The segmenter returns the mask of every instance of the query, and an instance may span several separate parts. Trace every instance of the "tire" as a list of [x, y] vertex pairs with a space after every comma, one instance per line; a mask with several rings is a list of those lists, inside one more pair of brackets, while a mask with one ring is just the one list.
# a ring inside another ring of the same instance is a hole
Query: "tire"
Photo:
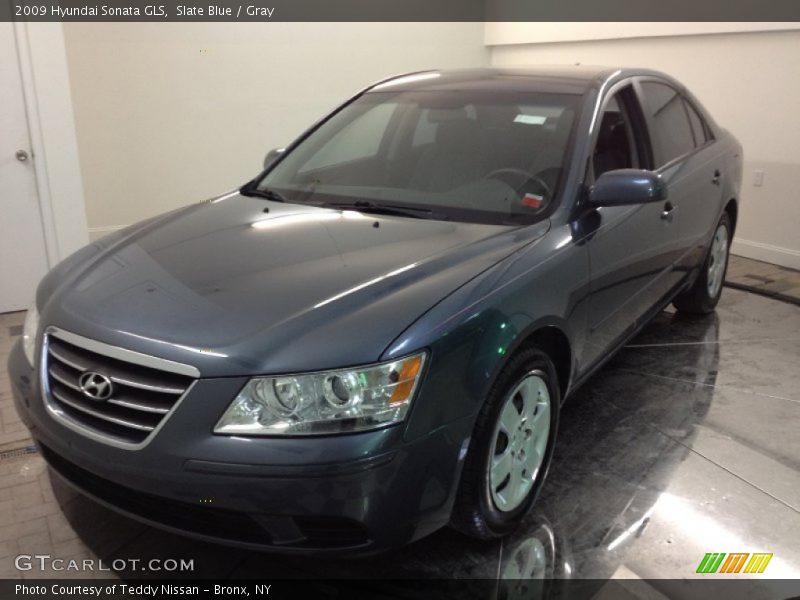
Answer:
[[[481, 539], [492, 539], [501, 537], [515, 530], [531, 507], [540, 491], [550, 465], [557, 432], [560, 400], [556, 370], [550, 358], [538, 348], [530, 347], [521, 350], [511, 357], [499, 374], [477, 418], [464, 465], [450, 525], [467, 535]], [[507, 479], [501, 478], [506, 466], [509, 466]], [[511, 428], [513, 437], [506, 432]], [[490, 465], [497, 467], [490, 472]]]
[[[711, 241], [701, 272], [692, 286], [679, 294], [673, 299], [673, 304], [678, 311], [689, 314], [708, 314], [714, 310], [721, 296], [728, 264], [731, 235], [731, 225], [729, 215], [725, 212], [718, 223]], [[720, 260], [725, 260], [721, 265]]]

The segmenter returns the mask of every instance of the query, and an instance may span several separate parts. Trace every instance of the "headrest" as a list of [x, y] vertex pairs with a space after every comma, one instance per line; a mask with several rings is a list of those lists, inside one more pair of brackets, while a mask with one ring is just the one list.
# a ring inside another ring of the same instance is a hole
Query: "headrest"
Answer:
[[436, 137], [436, 144], [442, 146], [453, 149], [477, 143], [479, 135], [477, 123], [471, 119], [463, 118], [465, 119], [447, 121], [440, 123], [437, 128]]
[[602, 119], [599, 132], [599, 138], [607, 138], [612, 132], [615, 126], [622, 122], [622, 118], [620, 112], [605, 112]]
[[430, 108], [428, 111], [427, 118], [430, 123], [442, 123], [467, 119], [468, 115], [465, 107], [458, 107], [456, 108]]

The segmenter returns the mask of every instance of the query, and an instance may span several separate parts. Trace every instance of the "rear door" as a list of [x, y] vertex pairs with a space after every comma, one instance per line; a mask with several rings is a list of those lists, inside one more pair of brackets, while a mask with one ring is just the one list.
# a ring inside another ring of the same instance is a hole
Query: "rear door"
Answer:
[[693, 104], [681, 91], [664, 80], [648, 77], [639, 80], [638, 87], [652, 144], [654, 167], [662, 175], [668, 186], [674, 225], [674, 249], [672, 273], [666, 278], [667, 288], [678, 285], [689, 269], [699, 266], [704, 260], [708, 240], [721, 206], [723, 161], [709, 127]]

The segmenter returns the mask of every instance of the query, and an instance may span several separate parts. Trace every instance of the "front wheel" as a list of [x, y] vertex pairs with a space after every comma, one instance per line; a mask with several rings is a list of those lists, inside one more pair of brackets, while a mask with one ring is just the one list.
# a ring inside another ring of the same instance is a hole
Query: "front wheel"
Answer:
[[692, 286], [675, 297], [673, 304], [679, 311], [692, 314], [707, 314], [713, 311], [720, 298], [727, 268], [731, 235], [731, 227], [729, 215], [725, 212], [719, 221], [710, 245], [708, 253], [700, 274]]
[[555, 368], [548, 356], [536, 348], [528, 348], [517, 353], [501, 371], [478, 417], [463, 470], [452, 520], [453, 527], [468, 535], [482, 539], [492, 539], [509, 533], [517, 527], [532, 505], [541, 488], [551, 461], [557, 429], [560, 399]]

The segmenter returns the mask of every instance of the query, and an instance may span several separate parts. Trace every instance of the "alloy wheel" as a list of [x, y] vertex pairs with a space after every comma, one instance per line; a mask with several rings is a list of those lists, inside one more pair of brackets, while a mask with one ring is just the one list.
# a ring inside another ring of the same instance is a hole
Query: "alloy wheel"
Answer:
[[540, 372], [533, 372], [525, 376], [505, 399], [493, 434], [488, 465], [488, 482], [492, 499], [498, 511], [509, 512], [520, 506], [529, 494], [543, 463], [550, 433], [551, 417], [550, 394], [545, 380]]
[[720, 225], [716, 231], [711, 245], [707, 277], [707, 290], [710, 298], [716, 298], [722, 285], [727, 261], [728, 241], [728, 231], [726, 225]]

